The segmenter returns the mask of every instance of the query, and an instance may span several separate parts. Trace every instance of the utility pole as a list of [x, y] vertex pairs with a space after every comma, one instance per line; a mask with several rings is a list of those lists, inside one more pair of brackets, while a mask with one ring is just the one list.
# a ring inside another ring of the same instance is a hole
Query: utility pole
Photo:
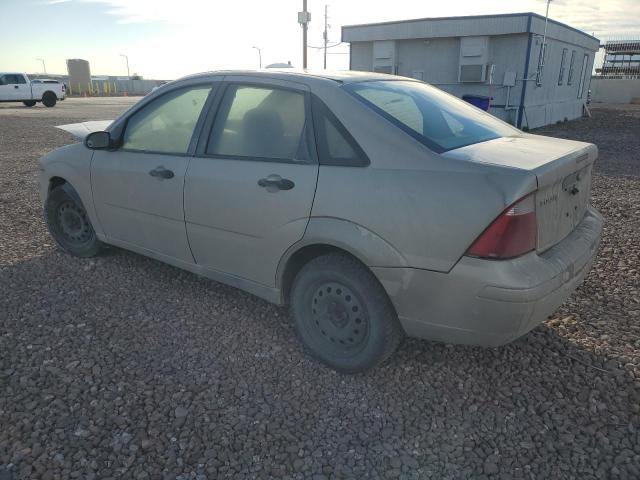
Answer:
[[546, 54], [546, 41], [549, 11], [550, 4], [552, 0], [547, 0], [545, 19], [544, 30], [541, 49], [539, 59], [537, 73], [536, 78], [536, 82], [539, 86], [543, 78], [541, 78], [544, 67], [545, 60]]
[[37, 58], [36, 60], [41, 61], [43, 66], [44, 73], [46, 76], [46, 69], [45, 60], [41, 58]]
[[307, 69], [307, 36], [308, 24], [311, 20], [311, 16], [307, 9], [307, 0], [303, 0], [303, 10], [300, 12], [298, 12], [298, 22], [302, 25], [303, 31], [303, 69]]
[[324, 30], [323, 34], [324, 44], [324, 68], [326, 71], [327, 67], [327, 55], [328, 33], [328, 5], [325, 4], [324, 21]]
[[549, 10], [550, 4], [552, 0], [547, 0], [546, 12], [545, 19], [544, 34], [543, 38], [543, 42], [546, 41], [547, 29], [548, 22]]

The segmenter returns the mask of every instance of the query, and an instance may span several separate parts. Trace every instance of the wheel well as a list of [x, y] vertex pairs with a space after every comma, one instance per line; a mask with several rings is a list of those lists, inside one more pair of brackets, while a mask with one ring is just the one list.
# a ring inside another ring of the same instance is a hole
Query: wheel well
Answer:
[[289, 304], [289, 298], [292, 285], [296, 276], [303, 266], [315, 258], [330, 253], [341, 253], [349, 256], [361, 262], [362, 261], [349, 252], [341, 248], [326, 244], [312, 244], [304, 247], [295, 252], [288, 260], [282, 277], [281, 286], [282, 297], [285, 304]]
[[60, 177], [52, 177], [49, 181], [49, 191], [51, 191], [54, 189], [67, 183], [68, 182], [64, 179]]

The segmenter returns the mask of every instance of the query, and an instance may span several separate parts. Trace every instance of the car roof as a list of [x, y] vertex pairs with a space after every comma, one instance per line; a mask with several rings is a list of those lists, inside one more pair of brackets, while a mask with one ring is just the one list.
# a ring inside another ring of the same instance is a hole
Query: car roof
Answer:
[[322, 70], [318, 71], [310, 70], [300, 70], [288, 68], [281, 69], [245, 70], [223, 70], [200, 73], [181, 78], [180, 80], [217, 76], [232, 76], [236, 75], [249, 76], [295, 81], [307, 83], [314, 81], [328, 81], [341, 84], [354, 83], [370, 81], [393, 80], [408, 80], [415, 81], [415, 79], [371, 72], [353, 71], [336, 71]]

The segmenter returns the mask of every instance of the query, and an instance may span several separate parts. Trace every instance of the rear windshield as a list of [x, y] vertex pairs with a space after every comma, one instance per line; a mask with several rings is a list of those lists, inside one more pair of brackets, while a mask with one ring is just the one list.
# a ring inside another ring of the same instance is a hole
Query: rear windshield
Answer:
[[507, 136], [515, 136], [520, 132], [511, 126], [474, 106], [425, 83], [408, 81], [372, 81], [345, 85], [345, 88], [361, 101], [434, 151], [439, 153], [469, 145]]

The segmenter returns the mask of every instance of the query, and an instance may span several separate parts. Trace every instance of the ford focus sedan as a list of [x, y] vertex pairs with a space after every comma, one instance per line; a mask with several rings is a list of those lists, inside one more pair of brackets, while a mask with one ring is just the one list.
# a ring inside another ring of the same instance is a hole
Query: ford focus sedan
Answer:
[[462, 101], [424, 83], [403, 77], [351, 72], [328, 74], [226, 71], [195, 75], [165, 85], [143, 99], [116, 120], [63, 126], [85, 141], [55, 150], [41, 159], [41, 191], [46, 222], [53, 238], [68, 253], [82, 257], [96, 256], [105, 245], [118, 246], [233, 286], [280, 305], [289, 305], [299, 336], [310, 353], [338, 371], [359, 373], [388, 359], [405, 335], [444, 342], [496, 346], [519, 338], [551, 315], [583, 280], [593, 262], [604, 220], [589, 204], [593, 163], [598, 155], [595, 145], [526, 134]]

